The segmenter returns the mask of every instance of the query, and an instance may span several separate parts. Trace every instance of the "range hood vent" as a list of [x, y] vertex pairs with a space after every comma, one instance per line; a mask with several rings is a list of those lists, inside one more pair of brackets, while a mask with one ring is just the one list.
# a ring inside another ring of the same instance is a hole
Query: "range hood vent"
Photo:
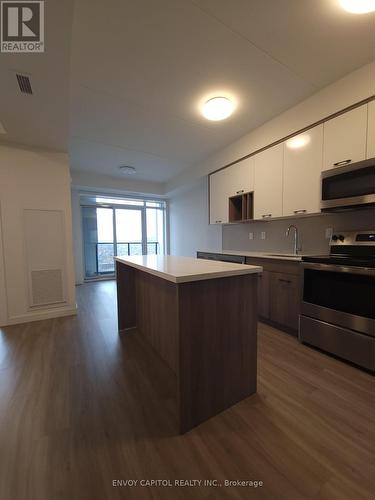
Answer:
[[16, 73], [16, 75], [19, 87], [21, 92], [27, 94], [32, 95], [33, 93], [29, 76], [24, 75]]

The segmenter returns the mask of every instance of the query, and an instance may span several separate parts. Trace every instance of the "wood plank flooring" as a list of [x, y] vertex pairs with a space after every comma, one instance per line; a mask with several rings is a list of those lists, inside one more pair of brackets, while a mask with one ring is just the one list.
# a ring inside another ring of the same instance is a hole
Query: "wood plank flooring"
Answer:
[[[368, 374], [298, 343], [296, 339], [264, 325], [259, 324], [259, 342], [258, 393], [182, 436], [173, 435], [175, 419], [173, 397], [175, 389], [168, 368], [157, 360], [153, 352], [142, 345], [136, 333], [118, 336], [114, 281], [86, 284], [78, 288], [79, 316], [15, 326], [0, 330], [0, 500], [37, 500], [178, 499], [351, 500], [373, 499], [375, 488], [375, 405], [374, 378]], [[262, 487], [139, 487], [114, 487], [111, 482], [123, 479], [146, 480], [175, 479], [258, 480], [264, 483]]]

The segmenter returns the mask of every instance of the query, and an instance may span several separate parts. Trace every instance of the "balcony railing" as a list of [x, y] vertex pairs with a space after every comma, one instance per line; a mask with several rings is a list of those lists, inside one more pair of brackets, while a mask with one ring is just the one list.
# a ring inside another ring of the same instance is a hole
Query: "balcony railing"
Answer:
[[[100, 274], [113, 274], [115, 270], [114, 263], [114, 255], [121, 256], [142, 255], [143, 250], [142, 242], [118, 242], [116, 245], [112, 243], [96, 243], [96, 251], [97, 273]], [[147, 242], [147, 254], [158, 254], [160, 246], [159, 242]], [[117, 246], [116, 253], [115, 252], [115, 246]]]

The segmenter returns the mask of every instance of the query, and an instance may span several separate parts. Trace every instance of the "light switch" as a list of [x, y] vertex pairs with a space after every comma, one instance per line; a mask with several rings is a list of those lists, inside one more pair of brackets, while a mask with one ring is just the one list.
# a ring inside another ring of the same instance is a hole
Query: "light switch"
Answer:
[[266, 239], [266, 233], [267, 232], [263, 231], [261, 233], [261, 239], [264, 240]]
[[330, 240], [332, 236], [333, 232], [333, 228], [332, 227], [328, 227], [327, 229], [326, 227], [325, 234], [325, 238]]
[[254, 233], [253, 232], [249, 232], [249, 240], [253, 240], [254, 238]]

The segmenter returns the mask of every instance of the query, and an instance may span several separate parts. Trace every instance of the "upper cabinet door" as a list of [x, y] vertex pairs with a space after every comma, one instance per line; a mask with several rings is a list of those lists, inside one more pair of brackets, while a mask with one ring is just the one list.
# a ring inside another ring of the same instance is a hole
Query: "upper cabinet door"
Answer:
[[254, 191], [254, 157], [250, 157], [235, 164], [227, 168], [228, 172], [229, 190], [229, 196], [233, 196]]
[[327, 170], [366, 159], [367, 112], [368, 105], [363, 105], [339, 116], [324, 123], [324, 141], [323, 170]]
[[367, 142], [367, 158], [374, 158], [375, 156], [375, 102], [374, 100], [369, 103], [368, 108], [368, 121]]
[[283, 161], [283, 144], [279, 144], [260, 153], [254, 156], [254, 169], [255, 173], [254, 178], [254, 219], [265, 219], [273, 217], [278, 217], [282, 216], [282, 191], [283, 185], [282, 181]]
[[224, 169], [209, 176], [210, 188], [210, 224], [222, 224], [228, 222], [229, 206], [229, 176], [228, 169]]
[[320, 211], [321, 186], [322, 156], [323, 158], [323, 125], [319, 125], [285, 142], [284, 159], [283, 192], [283, 215], [286, 216], [307, 213], [316, 213]]

